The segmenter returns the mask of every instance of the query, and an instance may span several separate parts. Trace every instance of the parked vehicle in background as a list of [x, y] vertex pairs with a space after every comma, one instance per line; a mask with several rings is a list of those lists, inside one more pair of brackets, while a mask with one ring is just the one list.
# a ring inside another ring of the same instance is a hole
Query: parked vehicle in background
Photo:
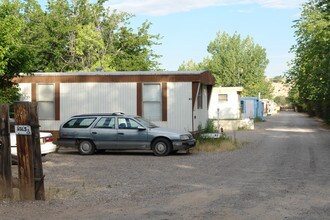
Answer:
[[[40, 132], [40, 141], [41, 155], [44, 156], [47, 154], [52, 153], [57, 151], [57, 145], [56, 145], [53, 143], [54, 139], [52, 134], [47, 132]], [[10, 138], [11, 150], [12, 160], [13, 164], [17, 164], [17, 143], [15, 131], [15, 123], [14, 119], [10, 119]]]
[[[52, 134], [47, 132], [40, 132], [40, 141], [41, 155], [43, 155], [43, 156], [50, 153], [56, 152], [57, 148], [57, 147], [53, 142], [54, 139]], [[17, 149], [16, 138], [16, 134], [14, 133], [10, 133], [11, 152], [11, 154], [17, 156]]]
[[180, 150], [185, 150], [195, 146], [196, 141], [189, 132], [179, 131], [172, 129], [159, 127], [145, 119], [139, 116], [130, 115], [126, 115], [122, 113], [108, 113], [106, 114], [93, 114], [77, 115], [72, 117], [60, 126], [58, 144], [63, 147], [77, 147], [80, 153], [84, 155], [93, 154], [99, 150], [152, 150], [156, 156], [165, 156], [171, 153]]

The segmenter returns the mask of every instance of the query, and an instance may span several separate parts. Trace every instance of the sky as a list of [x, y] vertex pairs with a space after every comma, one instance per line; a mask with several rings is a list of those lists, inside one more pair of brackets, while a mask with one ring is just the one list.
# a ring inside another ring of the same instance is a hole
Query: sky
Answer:
[[301, 10], [301, 5], [307, 0], [113, 0], [105, 3], [105, 6], [114, 9], [131, 13], [135, 16], [130, 21], [133, 28], [139, 27], [143, 22], [147, 20], [152, 23], [149, 34], [159, 34], [163, 37], [160, 41], [161, 45], [152, 47], [156, 54], [163, 55], [158, 61], [161, 63], [161, 68], [165, 70], [177, 70], [182, 63], [191, 60], [195, 62], [200, 62], [206, 57], [211, 55], [207, 52], [207, 48], [210, 42], [215, 40], [216, 34], [225, 32], [231, 35], [235, 33], [240, 34], [242, 38], [249, 36], [253, 38], [255, 44], [258, 44], [266, 49], [267, 55], [269, 62], [265, 75], [271, 77], [282, 75], [289, 69], [288, 63], [295, 55], [289, 52], [291, 47], [296, 43], [294, 33], [292, 26], [294, 20], [299, 19]]

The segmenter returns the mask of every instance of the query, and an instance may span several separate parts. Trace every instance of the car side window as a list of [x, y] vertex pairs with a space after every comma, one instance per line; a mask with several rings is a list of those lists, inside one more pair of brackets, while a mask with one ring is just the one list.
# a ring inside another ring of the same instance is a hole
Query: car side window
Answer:
[[63, 125], [64, 128], [87, 128], [94, 122], [96, 118], [94, 117], [90, 118], [74, 118], [70, 120]]
[[103, 117], [96, 123], [95, 128], [101, 128], [114, 129], [115, 127], [115, 118], [113, 117]]
[[119, 118], [118, 119], [118, 128], [121, 129], [137, 129], [140, 125], [134, 120], [130, 118], [127, 118], [121, 117]]

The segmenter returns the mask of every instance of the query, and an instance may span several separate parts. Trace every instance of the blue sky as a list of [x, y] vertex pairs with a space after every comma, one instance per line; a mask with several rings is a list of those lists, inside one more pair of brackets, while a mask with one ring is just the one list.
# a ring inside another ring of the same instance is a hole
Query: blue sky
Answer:
[[162, 45], [153, 47], [155, 52], [163, 56], [159, 61], [162, 65], [161, 68], [168, 70], [177, 70], [180, 64], [191, 59], [199, 63], [204, 57], [208, 56], [207, 47], [211, 41], [215, 39], [217, 32], [226, 32], [231, 35], [236, 32], [244, 38], [248, 35], [252, 37], [255, 43], [260, 45], [266, 49], [268, 58], [270, 62], [266, 70], [266, 75], [272, 77], [279, 75], [283, 75], [288, 69], [287, 63], [293, 58], [293, 54], [289, 53], [291, 46], [295, 44], [294, 30], [292, 27], [293, 21], [300, 17], [301, 3], [307, 2], [303, 0], [175, 0], [115, 0], [104, 3], [112, 9], [129, 12], [136, 16], [130, 21], [133, 27], [140, 26], [146, 19], [152, 23], [150, 34], [159, 34], [164, 37], [161, 41]]

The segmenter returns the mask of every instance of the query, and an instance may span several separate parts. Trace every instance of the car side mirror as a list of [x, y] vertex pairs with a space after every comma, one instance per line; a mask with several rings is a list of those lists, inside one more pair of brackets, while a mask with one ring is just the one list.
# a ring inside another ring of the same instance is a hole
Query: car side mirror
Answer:
[[146, 130], [146, 128], [141, 126], [138, 126], [138, 129], [139, 131]]

